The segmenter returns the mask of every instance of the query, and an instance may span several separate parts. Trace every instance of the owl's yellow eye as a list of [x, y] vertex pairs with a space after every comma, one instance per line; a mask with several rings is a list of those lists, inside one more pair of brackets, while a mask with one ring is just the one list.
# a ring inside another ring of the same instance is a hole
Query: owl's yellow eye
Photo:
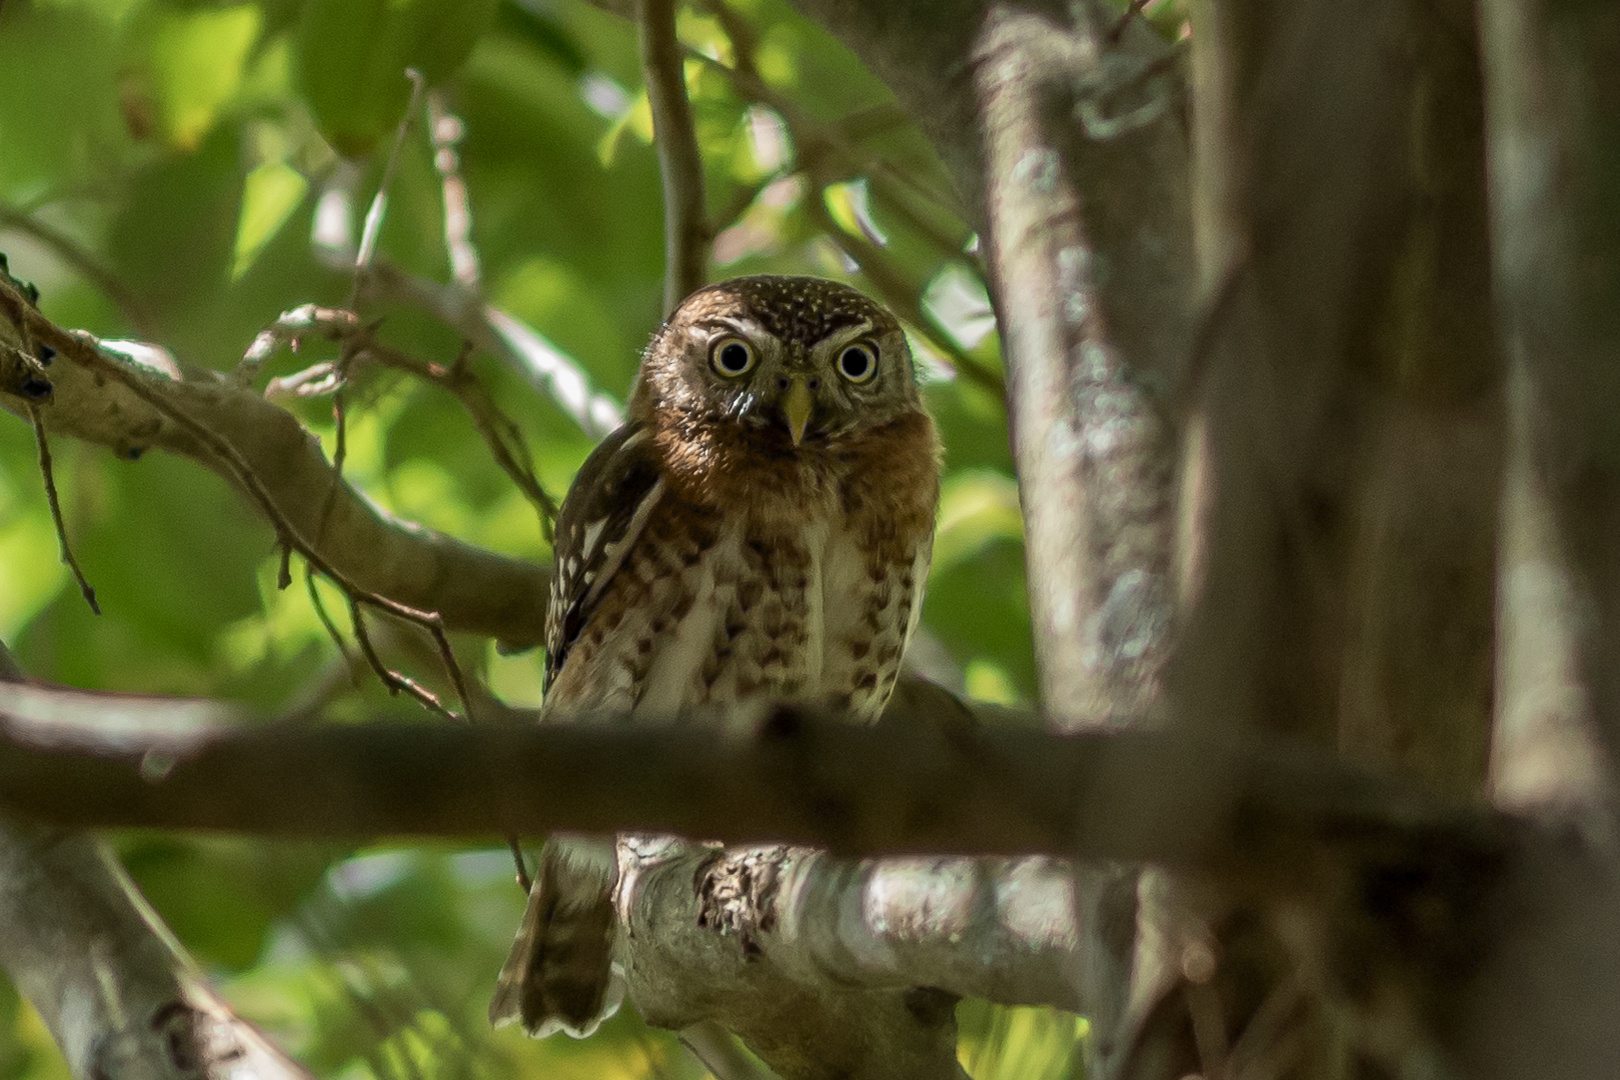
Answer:
[[839, 355], [836, 365], [840, 374], [850, 382], [859, 384], [870, 381], [876, 374], [878, 367], [878, 356], [876, 347], [863, 341], [845, 347]]
[[711, 348], [710, 357], [711, 366], [719, 374], [728, 378], [737, 378], [749, 372], [755, 366], [756, 356], [754, 348], [746, 341], [737, 337], [726, 337], [721, 339]]

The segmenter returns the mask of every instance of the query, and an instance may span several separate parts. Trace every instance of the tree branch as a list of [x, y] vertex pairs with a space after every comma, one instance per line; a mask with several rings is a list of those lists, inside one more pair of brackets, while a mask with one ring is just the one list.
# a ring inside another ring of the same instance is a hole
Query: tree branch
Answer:
[[260, 1080], [313, 1080], [311, 1075], [275, 1047], [261, 1032], [236, 1016], [207, 983], [199, 969], [161, 925], [102, 843], [85, 835], [40, 827], [0, 814], [0, 963], [41, 1014], [76, 1077], [82, 1080], [237, 1078]]
[[[197, 966], [159, 920], [104, 844], [88, 836], [40, 826], [0, 813], [0, 964], [40, 1013], [76, 1077], [86, 1080], [225, 1080], [312, 1080], [310, 1075], [249, 1024], [238, 1018], [210, 987]], [[24, 677], [8, 650], [0, 642], [0, 702], [29, 691], [17, 681]], [[200, 702], [197, 708], [212, 716], [226, 710]]]
[[621, 884], [618, 901], [629, 996], [648, 1023], [677, 1029], [714, 1021], [735, 1032], [785, 1080], [849, 1077], [853, 1080], [967, 1080], [956, 1059], [954, 996], [940, 989], [911, 989], [910, 982], [876, 988], [840, 977], [839, 969], [821, 969], [801, 933], [808, 930], [823, 937], [828, 926], [811, 926], [788, 911], [794, 887], [815, 881], [814, 853], [784, 848], [717, 850], [647, 836], [620, 840]]
[[[792, 0], [797, 9], [832, 33], [892, 90], [909, 115], [937, 149], [962, 198], [970, 223], [982, 229], [986, 175], [979, 133], [971, 57], [990, 6], [987, 0]], [[1023, 6], [1059, 21], [1066, 15], [1065, 0], [1033, 0]]]
[[0, 202], [0, 229], [14, 229], [42, 243], [87, 280], [118, 308], [135, 332], [149, 340], [155, 340], [161, 332], [157, 324], [143, 303], [120, 279], [91, 252], [69, 236], [41, 221], [33, 215]]
[[[847, 855], [1032, 853], [1159, 862], [1179, 866], [1289, 869], [1302, 850], [1373, 836], [1443, 834], [1456, 843], [1487, 843], [1496, 826], [1475, 811], [1437, 806], [1406, 788], [1318, 754], [1169, 732], [1058, 735], [1001, 724], [967, 727], [962, 705], [940, 691], [899, 695], [883, 723], [869, 729], [847, 724], [835, 713], [784, 707], [762, 716], [751, 737], [731, 737], [720, 724], [626, 725], [614, 716], [568, 726], [205, 724], [176, 709], [188, 699], [116, 699], [123, 722], [115, 739], [98, 730], [99, 694], [24, 686], [8, 690], [0, 722], [0, 804], [48, 821], [72, 825], [228, 829], [287, 836], [484, 835], [643, 831], [707, 837], [726, 842], [790, 842]], [[291, 786], [304, 794], [292, 805], [280, 796]]]
[[[976, 47], [975, 70], [985, 146], [990, 259], [1009, 373], [1009, 420], [1022, 491], [1041, 493], [1023, 500], [1031, 609], [1043, 702], [1064, 726], [1142, 720], [1159, 705], [1172, 619], [1174, 439], [1168, 413], [1191, 345], [1195, 282], [1187, 154], [1175, 79], [1148, 75], [1168, 52], [1148, 28], [1125, 26], [1095, 3], [1071, 4], [1072, 26], [1008, 6], [992, 9]], [[1085, 867], [1077, 877], [1077, 907], [1088, 938], [1076, 974], [1094, 1030], [1087, 1049], [1096, 1071], [1111, 1071], [1134, 974], [1150, 970], [1138, 957], [1138, 921], [1161, 917], [1138, 906], [1138, 876], [1128, 868]]]
[[[461, 282], [439, 283], [406, 272], [385, 258], [377, 258], [364, 278], [357, 301], [361, 306], [394, 301], [424, 310], [480, 349], [498, 357], [530, 385], [553, 400], [585, 433], [598, 438], [614, 430], [622, 421], [622, 408], [608, 395], [594, 392], [582, 367], [536, 331], [504, 311], [486, 304], [478, 293]], [[322, 195], [323, 210], [318, 216], [312, 247], [317, 259], [335, 271], [348, 272], [356, 261], [354, 238], [349, 228], [351, 192], [340, 182], [333, 182]], [[244, 381], [252, 382], [253, 368], [244, 369]], [[324, 205], [330, 200], [334, 207], [328, 212]]]
[[707, 262], [712, 235], [705, 204], [703, 167], [686, 90], [683, 53], [676, 35], [675, 0], [636, 0], [635, 8], [644, 80], [652, 116], [663, 186], [665, 225], [665, 314], [672, 312], [679, 302], [707, 281]]
[[[174, 722], [181, 702], [124, 698], [113, 703], [126, 722], [114, 738], [85, 723], [109, 705], [96, 695], [14, 685], [0, 699], [0, 804], [61, 822], [240, 829], [285, 835], [459, 835], [556, 831], [681, 833], [738, 842], [791, 841], [847, 853], [1055, 851], [1088, 858], [1149, 859], [1193, 872], [1198, 887], [1257, 908], [1286, 933], [1308, 984], [1367, 1020], [1364, 1036], [1400, 1049], [1425, 1040], [1484, 1080], [1523, 1074], [1499, 1065], [1502, 1033], [1528, 1029], [1550, 1075], [1600, 1078], [1620, 1033], [1591, 1011], [1620, 1000], [1620, 894], [1580, 847], [1482, 811], [1458, 809], [1308, 750], [1203, 740], [1178, 731], [1059, 736], [1035, 730], [967, 730], [916, 723], [928, 708], [914, 699], [876, 729], [781, 709], [748, 738], [694, 726], [641, 729], [590, 724], [513, 729], [430, 725], [236, 726]], [[637, 939], [664, 954], [636, 955], [648, 1019], [680, 1026], [715, 1017], [751, 1035], [773, 1064], [770, 993], [824, 983], [872, 987], [869, 996], [826, 994], [824, 1022], [861, 1003], [926, 1058], [941, 1012], [936, 997], [907, 997], [900, 985], [939, 981], [945, 990], [1077, 1004], [1061, 965], [1073, 936], [1062, 868], [1044, 862], [893, 861], [854, 866], [802, 850], [726, 851], [649, 840], [622, 896], [626, 918], [661, 928]], [[732, 974], [756, 991], [748, 1004], [725, 999]], [[799, 1039], [820, 1029], [806, 1017], [779, 1032]], [[978, 945], [1006, 950], [982, 969]], [[687, 995], [704, 971], [729, 973]], [[291, 805], [279, 796], [294, 784], [303, 796]], [[902, 1029], [896, 999], [918, 1026]]]
[[[292, 415], [251, 392], [210, 374], [183, 380], [166, 377], [103, 352], [91, 337], [62, 330], [38, 313], [11, 280], [0, 275], [0, 349], [17, 350], [25, 339], [50, 346], [57, 356], [47, 370], [52, 396], [40, 413], [48, 431], [104, 445], [133, 460], [151, 446], [188, 457], [235, 482], [243, 464], [279, 516], [305, 537], [318, 556], [362, 589], [418, 610], [438, 612], [449, 629], [487, 634], [517, 646], [536, 644], [541, 638], [549, 573], [542, 567], [503, 557], [422, 528], [390, 519], [337, 476], [315, 440]], [[0, 406], [24, 415], [29, 400], [0, 379]], [[174, 420], [172, 413], [180, 413], [211, 436], [209, 440]], [[213, 439], [230, 449], [235, 460], [222, 459], [210, 444]], [[167, 404], [169, 413], [154, 407], [152, 397]], [[111, 379], [106, 372], [115, 366], [123, 378]]]
[[1515, 0], [1489, 0], [1480, 7], [1487, 90], [1495, 279], [1506, 322], [1506, 338], [1516, 383], [1512, 402], [1517, 445], [1530, 495], [1549, 512], [1550, 582], [1568, 599], [1561, 642], [1555, 624], [1541, 648], [1555, 668], [1548, 690], [1563, 699], [1539, 709], [1555, 743], [1578, 753], [1593, 742], [1604, 749], [1602, 779], [1582, 770], [1543, 786], [1538, 798], [1545, 809], [1599, 810], [1598, 830], [1612, 842], [1620, 813], [1613, 796], [1620, 781], [1620, 602], [1620, 571], [1615, 540], [1620, 523], [1620, 423], [1612, 404], [1620, 398], [1620, 372], [1614, 361], [1620, 345], [1620, 237], [1615, 208], [1616, 161], [1620, 159], [1620, 103], [1611, 69], [1620, 50], [1620, 12], [1600, 4], [1553, 5]]
[[1008, 362], [1011, 424], [1021, 488], [1042, 494], [1024, 501], [1032, 612], [1044, 702], [1053, 715], [1086, 718], [1141, 716], [1158, 698], [1157, 673], [1166, 656], [1170, 614], [1172, 434], [1151, 386], [1173, 388], [1190, 341], [1193, 274], [1184, 141], [1165, 85], [1139, 90], [1147, 120], [1123, 134], [1082, 138], [1071, 118], [1073, 103], [1124, 95], [1115, 87], [1151, 61], [1135, 52], [1106, 52], [1105, 27], [1078, 28], [998, 8], [989, 18], [976, 57], [987, 155], [991, 261]]

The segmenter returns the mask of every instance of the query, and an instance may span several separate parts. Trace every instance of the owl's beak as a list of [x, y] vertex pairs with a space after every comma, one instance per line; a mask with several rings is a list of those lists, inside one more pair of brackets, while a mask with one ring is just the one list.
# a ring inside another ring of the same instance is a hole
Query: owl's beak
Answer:
[[795, 446], [800, 444], [814, 408], [814, 398], [806, 383], [806, 377], [802, 375], [794, 375], [789, 388], [780, 400], [780, 407]]

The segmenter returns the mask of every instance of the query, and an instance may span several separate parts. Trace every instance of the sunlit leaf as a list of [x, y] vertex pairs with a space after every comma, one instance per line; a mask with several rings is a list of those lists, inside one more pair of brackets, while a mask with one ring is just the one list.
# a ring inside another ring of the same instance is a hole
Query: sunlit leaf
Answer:
[[261, 22], [260, 10], [250, 3], [221, 9], [183, 12], [161, 11], [154, 16], [149, 55], [154, 75], [163, 131], [168, 142], [181, 149], [194, 149], [214, 124], [221, 107], [234, 95], [240, 84], [249, 47], [256, 38]]
[[308, 189], [308, 183], [299, 172], [282, 162], [276, 161], [258, 166], [245, 176], [242, 203], [234, 249], [232, 280], [240, 278], [252, 264], [263, 248], [298, 206]]

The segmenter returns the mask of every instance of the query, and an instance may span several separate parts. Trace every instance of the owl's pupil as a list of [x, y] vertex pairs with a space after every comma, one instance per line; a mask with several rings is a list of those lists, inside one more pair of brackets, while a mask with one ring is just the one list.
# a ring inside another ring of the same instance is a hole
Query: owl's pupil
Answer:
[[746, 347], [738, 343], [726, 344], [720, 351], [719, 356], [720, 366], [725, 370], [732, 373], [740, 373], [748, 368], [749, 360], [749, 353]]
[[849, 347], [840, 356], [840, 366], [845, 376], [853, 380], [859, 380], [865, 378], [869, 371], [871, 364], [871, 356], [865, 349], [857, 347]]

